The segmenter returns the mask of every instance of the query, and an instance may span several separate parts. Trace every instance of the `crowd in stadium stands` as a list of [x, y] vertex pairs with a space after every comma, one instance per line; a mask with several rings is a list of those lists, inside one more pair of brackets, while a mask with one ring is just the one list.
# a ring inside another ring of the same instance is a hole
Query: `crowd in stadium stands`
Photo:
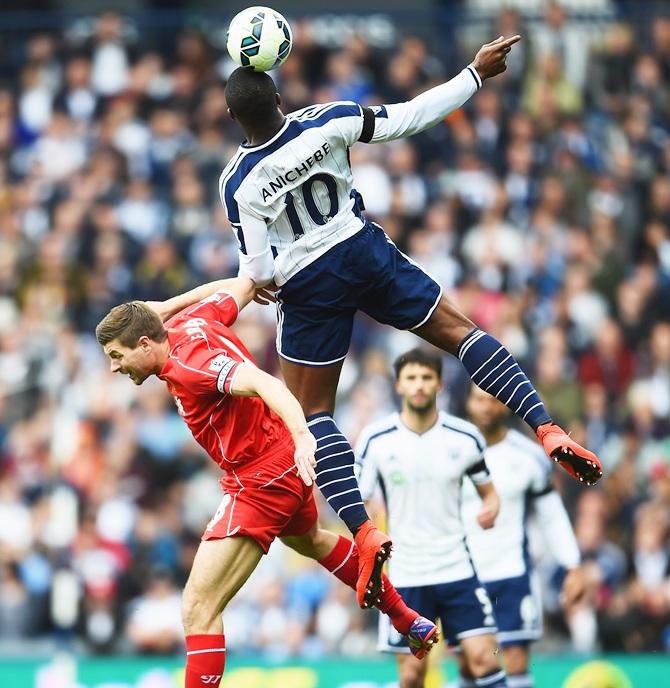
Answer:
[[[203, 528], [219, 503], [218, 469], [191, 439], [162, 383], [155, 379], [136, 389], [125, 377], [112, 375], [93, 336], [94, 326], [112, 305], [133, 298], [159, 300], [203, 282], [236, 274], [237, 244], [218, 199], [218, 175], [242, 136], [227, 114], [223, 85], [234, 64], [192, 28], [175, 33], [173, 54], [161, 54], [132, 30], [134, 20], [109, 13], [96, 18], [87, 31], [34, 34], [25, 42], [22, 69], [0, 85], [0, 642], [54, 638], [96, 651], [173, 652], [181, 647], [180, 594]], [[638, 651], [670, 648], [670, 19], [658, 16], [639, 26], [611, 22], [594, 34], [551, 4], [544, 19], [527, 26], [517, 13], [505, 9], [476, 39], [523, 33], [509, 58], [509, 69], [437, 128], [387, 146], [356, 145], [350, 153], [355, 179], [369, 213], [403, 249], [432, 272], [471, 318], [503, 341], [530, 372], [554, 417], [603, 458], [606, 475], [596, 488], [585, 489], [561, 474], [556, 476], [573, 520], [589, 579], [588, 601], [565, 621], [559, 603], [560, 573], [535, 545], [543, 580], [547, 627], [544, 647]], [[256, 651], [275, 657], [374, 652], [376, 617], [356, 608], [353, 593], [277, 543], [226, 613], [226, 642], [231, 652]], [[286, 111], [313, 103], [347, 98], [370, 104], [401, 101], [448, 77], [442, 63], [419, 38], [400, 37], [391, 52], [374, 48], [358, 35], [337, 51], [316, 44], [306, 23], [294, 19], [294, 53], [276, 75]], [[353, 442], [363, 425], [395, 408], [389, 362], [416, 340], [361, 317], [342, 379], [337, 418]], [[236, 326], [263, 368], [276, 373], [274, 310], [252, 304]], [[467, 380], [455, 358], [447, 360], [443, 406], [460, 413]], [[463, 65], [474, 55], [475, 42], [460, 47]], [[342, 527], [321, 501], [323, 521]]]

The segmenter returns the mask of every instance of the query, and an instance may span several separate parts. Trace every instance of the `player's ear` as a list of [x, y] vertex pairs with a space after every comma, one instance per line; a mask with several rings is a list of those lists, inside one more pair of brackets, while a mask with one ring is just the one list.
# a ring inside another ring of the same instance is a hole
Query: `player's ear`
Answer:
[[233, 112], [230, 108], [227, 108], [228, 115], [229, 115], [231, 119], [235, 120], [236, 118]]
[[275, 97], [277, 106], [280, 107], [281, 105], [281, 97], [279, 93], [275, 93]]
[[138, 340], [137, 347], [141, 348], [143, 352], [148, 353], [151, 349], [151, 341], [148, 336], [142, 335]]

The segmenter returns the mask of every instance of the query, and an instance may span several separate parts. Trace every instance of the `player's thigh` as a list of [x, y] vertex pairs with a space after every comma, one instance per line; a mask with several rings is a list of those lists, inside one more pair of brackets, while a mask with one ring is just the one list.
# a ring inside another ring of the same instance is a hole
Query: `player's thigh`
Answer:
[[277, 292], [277, 350], [281, 359], [303, 366], [323, 367], [342, 361], [348, 352], [356, 307], [356, 296], [345, 255], [347, 247], [343, 243], [305, 267], [287, 281]]
[[441, 286], [417, 264], [401, 253], [380, 228], [376, 227], [373, 239], [369, 245], [369, 255], [365, 255], [365, 266], [361, 266], [360, 272], [367, 276], [367, 282], [360, 288], [357, 303], [358, 307], [377, 321], [402, 330], [414, 330], [429, 321], [440, 300]]
[[312, 366], [295, 363], [280, 356], [280, 366], [285, 383], [289, 389], [299, 401], [306, 416], [318, 413], [334, 413], [336, 393], [343, 361], [338, 362], [325, 366]]
[[412, 331], [429, 343], [452, 354], [456, 354], [460, 343], [476, 326], [442, 293], [439, 303], [427, 321], [419, 327]]
[[320, 561], [330, 554], [339, 540], [339, 536], [331, 532], [319, 527], [317, 522], [305, 535], [287, 536], [281, 538], [282, 542], [289, 547], [303, 556]]
[[524, 674], [528, 672], [530, 648], [529, 643], [504, 645], [502, 652], [504, 667], [508, 674]]
[[189, 577], [185, 586], [183, 596], [183, 612], [185, 626], [203, 623], [203, 619], [217, 617], [246, 581], [258, 564], [263, 554], [261, 546], [251, 537], [230, 537], [202, 541], [198, 548]]
[[410, 654], [398, 654], [396, 657], [398, 668], [399, 688], [424, 688], [428, 666], [428, 660], [420, 660]]
[[465, 663], [471, 675], [475, 677], [480, 677], [488, 674], [500, 668], [500, 663], [498, 653], [498, 642], [496, 636], [492, 633], [473, 636], [463, 638], [459, 641]]

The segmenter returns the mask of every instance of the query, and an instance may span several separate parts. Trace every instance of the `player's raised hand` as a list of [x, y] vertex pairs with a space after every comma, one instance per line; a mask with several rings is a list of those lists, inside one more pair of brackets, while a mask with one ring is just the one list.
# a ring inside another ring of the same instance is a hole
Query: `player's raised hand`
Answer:
[[472, 65], [477, 71], [483, 81], [499, 74], [506, 70], [507, 66], [506, 61], [506, 56], [511, 50], [512, 46], [522, 38], [519, 34], [506, 39], [502, 36], [489, 43], [483, 45], [477, 53], [472, 63]]
[[316, 463], [315, 454], [317, 447], [316, 441], [313, 435], [306, 429], [305, 431], [297, 434], [293, 437], [295, 445], [294, 459], [299, 475], [305, 484], [309, 487], [316, 479], [315, 467]]

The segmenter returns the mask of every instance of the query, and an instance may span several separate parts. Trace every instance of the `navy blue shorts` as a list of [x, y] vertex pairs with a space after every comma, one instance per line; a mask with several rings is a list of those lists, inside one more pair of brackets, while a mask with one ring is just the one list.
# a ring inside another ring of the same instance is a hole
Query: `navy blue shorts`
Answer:
[[541, 637], [542, 628], [541, 604], [537, 587], [527, 573], [519, 577], [490, 581], [483, 584], [487, 591], [493, 606], [498, 628], [498, 637], [501, 645], [521, 644], [531, 642]]
[[[398, 591], [407, 605], [423, 616], [434, 621], [441, 620], [444, 641], [449, 645], [456, 645], [462, 640], [471, 636], [495, 634], [497, 630], [493, 609], [485, 589], [475, 576], [467, 579], [447, 583], [416, 587], [397, 587]], [[378, 642], [378, 649], [385, 652], [402, 653], [409, 652], [406, 637], [400, 634], [394, 629], [386, 615], [380, 615]]]
[[425, 271], [399, 251], [378, 225], [367, 223], [361, 231], [337, 245], [288, 280], [277, 293], [278, 307], [277, 350], [282, 357], [292, 362], [308, 365], [328, 365], [344, 359], [348, 351], [355, 312], [360, 309], [377, 321], [404, 330], [415, 329], [426, 322], [438, 304], [442, 288]]

